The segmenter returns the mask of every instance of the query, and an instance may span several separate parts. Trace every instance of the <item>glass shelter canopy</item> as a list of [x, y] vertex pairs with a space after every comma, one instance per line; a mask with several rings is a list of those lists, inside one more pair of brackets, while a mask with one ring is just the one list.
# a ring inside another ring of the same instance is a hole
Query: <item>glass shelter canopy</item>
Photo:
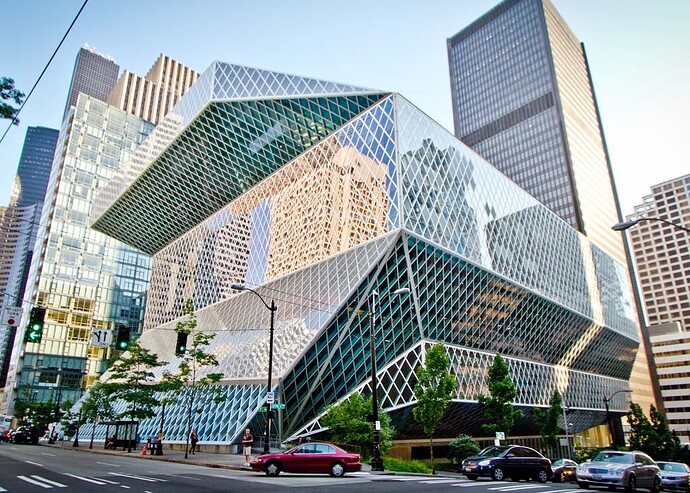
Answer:
[[[269, 313], [255, 295], [233, 291], [232, 284], [246, 285], [276, 303], [273, 372], [274, 389], [287, 411], [278, 415], [282, 437], [319, 433], [323, 409], [357, 392], [369, 393], [369, 300], [377, 296], [375, 316], [376, 357], [383, 408], [394, 415], [399, 437], [421, 435], [407, 411], [414, 403], [415, 370], [430, 345], [441, 340], [446, 346], [459, 386], [441, 430], [442, 435], [482, 434], [477, 415], [477, 395], [486, 392], [487, 372], [497, 352], [505, 356], [518, 391], [517, 405], [527, 408], [547, 405], [555, 389], [561, 392], [575, 415], [573, 431], [604, 422], [605, 416], [599, 397], [626, 388], [639, 343], [624, 268], [543, 206], [400, 95], [331, 84], [331, 95], [313, 89], [313, 80], [216, 63], [208, 70], [243, 73], [243, 97], [197, 101], [209, 86], [208, 71], [178, 106], [197, 110], [146, 169], [96, 221], [95, 228], [155, 255], [141, 344], [171, 363], [156, 374], [177, 369], [174, 328], [187, 298], [194, 301], [199, 330], [215, 334], [212, 347], [220, 367], [201, 371], [223, 371], [227, 401], [204, 404], [194, 424], [202, 440], [230, 444], [248, 424], [260, 435], [268, 369]], [[170, 439], [184, 440], [185, 409], [165, 409], [171, 420]], [[158, 417], [142, 424], [143, 431], [157, 432]], [[519, 425], [527, 434], [535, 429], [527, 416]], [[624, 401], [613, 403], [612, 410], [625, 411]], [[410, 291], [405, 297], [391, 295], [402, 287]], [[282, 94], [275, 86], [289, 82]]]

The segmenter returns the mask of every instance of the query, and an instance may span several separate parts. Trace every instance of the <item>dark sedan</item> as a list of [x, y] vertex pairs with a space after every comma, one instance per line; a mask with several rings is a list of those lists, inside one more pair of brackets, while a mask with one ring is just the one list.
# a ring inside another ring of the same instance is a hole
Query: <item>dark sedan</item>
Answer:
[[461, 467], [461, 471], [469, 479], [474, 480], [481, 476], [490, 477], [495, 480], [500, 481], [509, 477], [515, 480], [524, 479], [535, 479], [541, 482], [546, 482], [552, 475], [551, 462], [537, 451], [528, 447], [520, 446], [492, 446], [484, 449], [477, 455], [464, 460]]
[[566, 481], [576, 480], [576, 469], [578, 464], [576, 462], [569, 459], [558, 459], [553, 461], [551, 465], [553, 474], [553, 481], [562, 483]]
[[17, 444], [38, 444], [39, 440], [39, 435], [40, 433], [38, 428], [34, 426], [22, 426], [17, 428], [15, 432], [12, 435], [10, 439], [11, 442]]
[[302, 473], [326, 473], [336, 477], [341, 477], [347, 472], [355, 472], [360, 471], [362, 466], [359, 454], [351, 454], [332, 444], [321, 442], [310, 442], [293, 448], [285, 452], [260, 455], [250, 465], [253, 470], [264, 472], [268, 476], [278, 476], [281, 472]]
[[670, 462], [657, 462], [657, 464], [661, 470], [661, 488], [665, 490], [673, 490], [685, 492], [690, 492], [690, 467], [684, 463]]

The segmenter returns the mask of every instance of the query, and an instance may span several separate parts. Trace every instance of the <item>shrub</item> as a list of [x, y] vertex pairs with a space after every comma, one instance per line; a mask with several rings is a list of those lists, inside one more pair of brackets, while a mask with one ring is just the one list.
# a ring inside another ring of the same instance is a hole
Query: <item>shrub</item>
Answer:
[[410, 461], [386, 457], [384, 460], [384, 469], [390, 471], [406, 472], [415, 473], [429, 474], [433, 471], [430, 466], [423, 462], [414, 460]]
[[466, 458], [476, 454], [481, 450], [478, 444], [469, 436], [461, 433], [456, 439], [449, 444], [448, 458], [453, 464], [456, 460], [459, 464]]

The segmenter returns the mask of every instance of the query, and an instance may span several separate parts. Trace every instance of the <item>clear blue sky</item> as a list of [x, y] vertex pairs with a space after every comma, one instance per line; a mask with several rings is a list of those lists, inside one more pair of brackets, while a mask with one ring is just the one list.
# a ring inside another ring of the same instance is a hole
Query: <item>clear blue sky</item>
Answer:
[[[12, 128], [0, 147], [0, 205], [7, 205], [27, 126], [59, 127], [77, 50], [86, 43], [114, 58], [121, 67], [143, 76], [161, 52], [201, 72], [217, 60], [399, 92], [452, 132], [452, 114], [445, 40], [497, 4], [498, 0], [351, 0], [347, 2], [316, 0], [142, 0], [91, 0], [21, 114], [19, 127]], [[653, 184], [690, 173], [690, 163], [687, 150], [690, 108], [690, 0], [552, 0], [579, 39], [585, 43], [624, 214], [629, 214]], [[0, 76], [13, 76], [19, 89], [29, 91], [84, 0], [25, 0], [13, 3], [4, 0], [5, 38], [0, 65]]]

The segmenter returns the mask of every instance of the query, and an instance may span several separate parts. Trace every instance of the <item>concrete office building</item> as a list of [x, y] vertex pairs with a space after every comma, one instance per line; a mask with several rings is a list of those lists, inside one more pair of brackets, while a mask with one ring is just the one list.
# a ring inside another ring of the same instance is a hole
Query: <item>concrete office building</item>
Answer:
[[[40, 254], [34, 257], [28, 279], [26, 301], [28, 306], [40, 305], [47, 308], [45, 329], [41, 343], [24, 343], [23, 334], [29, 309], [25, 306], [23, 324], [15, 340], [3, 405], [10, 410], [15, 398], [34, 394], [39, 401], [51, 401], [57, 405], [68, 400], [74, 402], [104, 371], [111, 348], [92, 346], [91, 332], [94, 328], [111, 330], [113, 334], [128, 330], [134, 339], [141, 332], [144, 307], [150, 274], [150, 257], [90, 229], [95, 198], [99, 189], [118, 175], [120, 169], [138, 153], [147, 156], [158, 151], [164, 144], [164, 136], [151, 140], [155, 145], [140, 146], [154, 128], [154, 124], [94, 97], [81, 93], [74, 107], [70, 108], [60, 133], [59, 148], [52, 166], [45, 207], [42, 211], [37, 249]], [[158, 108], [149, 101], [153, 114], [159, 115]], [[167, 79], [161, 79], [167, 88], [173, 83]], [[158, 86], [152, 83], [151, 90], [156, 94]], [[177, 72], [168, 73], [168, 78], [177, 77]], [[192, 72], [185, 67], [184, 73]]]
[[66, 117], [70, 108], [76, 106], [79, 94], [86, 94], [102, 101], [106, 100], [118, 79], [119, 70], [119, 66], [111, 57], [98, 53], [91, 47], [85, 45], [79, 51], [76, 59], [65, 108], [63, 115], [63, 119]]
[[[585, 49], [549, 0], [505, 0], [471, 24], [447, 40], [455, 135], [574, 228], [584, 234], [619, 262], [626, 262], [625, 248], [620, 234], [610, 228], [622, 218], [619, 206]], [[641, 332], [642, 344], [631, 380], [633, 390], [632, 399], [647, 409], [655, 400], [654, 390], [650, 383], [649, 348], [645, 347], [645, 333]]]
[[[606, 422], [602, 395], [616, 395], [610, 404], [616, 417], [627, 412], [624, 395], [639, 343], [624, 266], [560, 219], [399, 94], [217, 62], [204, 73], [173, 110], [181, 126], [175, 138], [137, 177], [104, 188], [103, 193], [119, 195], [94, 222], [93, 227], [154, 257], [141, 343], [169, 363], [154, 372], [175, 371], [181, 359], [175, 355], [175, 328], [186, 300], [193, 299], [199, 331], [215, 334], [210, 350], [218, 357], [226, 401], [219, 403], [198, 393], [192, 420], [202, 442], [230, 446], [249, 425], [257, 437], [263, 435], [268, 369], [272, 365], [272, 390], [287, 411], [278, 411], [271, 437], [273, 444], [293, 437], [319, 435], [324, 408], [356, 393], [371, 394], [370, 336], [376, 337], [375, 357], [382, 407], [392, 415], [400, 440], [417, 440], [425, 435], [408, 411], [414, 404], [415, 371], [431, 344], [444, 341], [459, 387], [436, 435], [450, 439], [460, 432], [481, 435], [482, 416], [476, 397], [486, 389], [487, 373], [497, 351], [507, 359], [518, 393], [516, 404], [526, 412], [518, 427], [523, 433], [538, 434], [529, 410], [547, 404], [554, 391], [561, 391], [570, 407], [571, 432]], [[186, 402], [165, 406], [165, 433], [167, 442], [185, 442], [188, 412]], [[270, 313], [255, 294], [276, 302], [273, 358], [270, 358]], [[156, 417], [140, 423], [142, 437], [158, 433], [162, 409]], [[235, 291], [233, 284], [245, 285], [257, 293]]]

